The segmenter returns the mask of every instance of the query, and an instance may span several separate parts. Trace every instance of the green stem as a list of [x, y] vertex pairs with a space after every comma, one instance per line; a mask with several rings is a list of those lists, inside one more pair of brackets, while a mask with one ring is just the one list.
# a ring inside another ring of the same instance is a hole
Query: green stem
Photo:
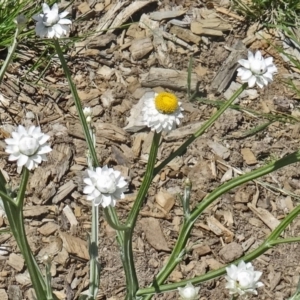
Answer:
[[[89, 153], [93, 160], [93, 166], [99, 166], [99, 164], [96, 153], [92, 137], [91, 137], [89, 129], [89, 125], [87, 124], [86, 119], [83, 113], [81, 102], [75, 85], [72, 80], [71, 75], [63, 54], [61, 48], [57, 39], [53, 39], [56, 51], [58, 55], [60, 60], [71, 90], [72, 96], [73, 94], [74, 101], [80, 121], [82, 126], [86, 141], [88, 145]], [[112, 206], [108, 210], [111, 215], [111, 218], [115, 221], [116, 225], [118, 222], [118, 218], [115, 210]], [[117, 231], [118, 239], [119, 243], [123, 241], [123, 231]]]
[[46, 290], [47, 300], [53, 300], [53, 296], [51, 284], [52, 277], [51, 276], [51, 263], [52, 262], [48, 261], [45, 263], [46, 273]]
[[145, 175], [141, 186], [134, 204], [131, 210], [127, 219], [126, 224], [131, 229], [124, 231], [124, 244], [123, 248], [122, 259], [126, 277], [126, 288], [127, 286], [126, 300], [130, 300], [135, 299], [135, 294], [138, 289], [138, 281], [135, 268], [132, 247], [132, 237], [138, 214], [149, 188], [152, 181], [154, 168], [161, 134], [154, 132], [152, 143], [147, 166]]
[[23, 209], [23, 205], [26, 187], [29, 175], [29, 172], [27, 168], [23, 168], [22, 178], [20, 187], [16, 202], [17, 206], [13, 205], [9, 202], [3, 201], [4, 206], [11, 229], [22, 254], [26, 263], [31, 279], [32, 283], [38, 299], [46, 299], [46, 295], [45, 290], [46, 286], [43, 277], [39, 268], [33, 256], [27, 240], [24, 224]]
[[[184, 280], [177, 283], [162, 285], [160, 285], [157, 281], [154, 287], [147, 288], [139, 290], [135, 295], [139, 297], [144, 296], [143, 299], [150, 299], [154, 293], [160, 293], [173, 290], [184, 286], [189, 282], [190, 282], [194, 285], [213, 279], [226, 273], [226, 269], [229, 265], [226, 266], [215, 271], [211, 271], [204, 275], [198, 276], [191, 279]], [[249, 262], [258, 257], [267, 251], [275, 245], [280, 243], [284, 240], [273, 240], [277, 237], [282, 233], [285, 229], [300, 213], [300, 204], [281, 222], [267, 239], [263, 243], [263, 244], [253, 251], [241, 258], [231, 263], [232, 264], [237, 264], [241, 261]], [[289, 242], [299, 241], [299, 238], [286, 238], [286, 242], [291, 243]]]
[[91, 300], [96, 299], [98, 291], [98, 289], [100, 278], [99, 274], [100, 272], [100, 266], [98, 260], [97, 261], [98, 255], [98, 240], [99, 232], [98, 234], [99, 214], [99, 207], [94, 205], [92, 207], [92, 223], [91, 238], [89, 247], [90, 257], [90, 276], [89, 291], [89, 295]]
[[182, 154], [186, 149], [196, 138], [200, 136], [217, 120], [232, 103], [246, 88], [248, 83], [244, 83], [232, 96], [228, 101], [224, 103], [221, 107], [209, 120], [204, 123], [205, 124], [189, 138], [176, 150], [167, 158], [159, 165], [154, 169], [153, 177], [159, 173], [160, 169], [161, 170], [171, 161], [176, 157]]
[[[154, 284], [156, 288], [163, 283], [171, 273], [179, 262], [191, 232], [193, 226], [195, 222], [202, 212], [217, 199], [217, 198], [230, 190], [247, 182], [263, 176], [281, 168], [290, 164], [295, 163], [300, 161], [300, 151], [297, 151], [275, 162], [269, 164], [251, 172], [243, 175], [239, 177], [233, 179], [222, 185], [209, 194], [204, 199], [192, 212], [189, 219], [186, 219], [181, 229], [175, 246], [170, 256], [168, 261], [158, 274], [155, 279]], [[275, 240], [279, 235], [276, 230], [271, 234]], [[153, 296], [148, 296], [144, 299], [149, 299]]]
[[60, 46], [58, 41], [57, 39], [53, 39], [56, 51], [58, 55], [60, 60], [71, 90], [71, 91], [80, 121], [84, 132], [85, 138], [87, 142], [89, 150], [89, 152], [93, 159], [93, 165], [95, 166], [99, 166], [99, 164], [94, 146], [93, 145], [93, 141], [91, 136], [89, 132], [89, 127], [86, 121], [82, 108], [81, 101], [77, 92], [77, 90], [72, 80], [71, 74], [68, 67]]
[[6, 58], [1, 68], [0, 73], [0, 83], [2, 82], [4, 75], [11, 61], [17, 47], [18, 43], [18, 42], [17, 38], [20, 32], [20, 30], [17, 26], [13, 40], [13, 44], [8, 48], [8, 53]]
[[15, 201], [9, 196], [0, 190], [0, 196], [3, 201], [7, 201], [8, 202], [15, 207], [17, 207], [17, 205]]
[[131, 228], [127, 225], [123, 225], [119, 223], [115, 223], [115, 220], [111, 219], [111, 217], [108, 211], [109, 210], [104, 210], [104, 215], [105, 213], [106, 220], [110, 226], [111, 227], [116, 230], [123, 231], [129, 230]]

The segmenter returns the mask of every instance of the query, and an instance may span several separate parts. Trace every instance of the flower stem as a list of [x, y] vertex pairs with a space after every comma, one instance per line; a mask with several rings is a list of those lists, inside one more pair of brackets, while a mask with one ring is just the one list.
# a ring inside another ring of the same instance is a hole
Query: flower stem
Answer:
[[[175, 246], [170, 256], [168, 261], [155, 278], [153, 284], [156, 288], [164, 282], [176, 266], [181, 259], [184, 248], [187, 242], [194, 223], [204, 210], [210, 205], [220, 196], [232, 189], [245, 183], [270, 173], [290, 164], [300, 161], [300, 150], [285, 157], [251, 172], [233, 179], [222, 185], [209, 194], [204, 199], [191, 213], [190, 217], [186, 219], [181, 229]], [[277, 227], [270, 236], [273, 239], [268, 238], [267, 243], [278, 238], [282, 230], [282, 226], [286, 226], [289, 219], [281, 221], [281, 227]], [[222, 275], [222, 271], [217, 270], [212, 273], [210, 272], [200, 278], [206, 278], [207, 274], [214, 274], [214, 277], [210, 277], [206, 280]], [[146, 296], [145, 299], [149, 299], [153, 296]], [[191, 280], [191, 284], [199, 283]], [[142, 295], [139, 290], [136, 295]], [[270, 248], [272, 244], [266, 246]], [[256, 257], [255, 255], [252, 259]]]
[[[93, 162], [94, 167], [100, 166], [98, 161], [97, 156], [92, 137], [91, 136], [89, 126], [84, 115], [80, 99], [75, 85], [72, 80], [71, 75], [63, 54], [61, 48], [57, 39], [53, 39], [54, 45], [57, 53], [61, 62], [62, 67], [64, 71], [70, 87], [74, 100], [77, 111], [84, 133], [87, 144], [88, 144], [89, 154], [92, 158]], [[115, 220], [115, 224], [118, 219], [115, 209], [111, 207], [106, 209], [110, 214], [112, 219]], [[119, 243], [123, 241], [123, 231], [117, 231], [118, 239]]]
[[182, 154], [186, 149], [196, 138], [200, 136], [217, 120], [232, 103], [246, 88], [248, 86], [247, 83], [244, 83], [231, 97], [228, 101], [226, 101], [216, 113], [207, 121], [189, 138], [176, 150], [167, 158], [154, 169], [154, 171], [153, 176], [154, 176], [159, 173], [159, 171], [163, 169], [166, 165], [176, 157]]
[[15, 33], [13, 40], [13, 44], [8, 48], [8, 53], [6, 58], [1, 68], [0, 73], [0, 83], [2, 82], [4, 75], [11, 61], [17, 47], [18, 43], [18, 36], [20, 33], [21, 32], [19, 27], [17, 25]]
[[[179, 287], [183, 287], [189, 282], [195, 285], [215, 278], [220, 276], [226, 273], [226, 266], [217, 270], [208, 272], [204, 275], [198, 276], [191, 279], [184, 280], [177, 283], [161, 285], [156, 281], [155, 287], [145, 288], [147, 289], [141, 289], [137, 292], [136, 296], [142, 296], [144, 295], [143, 299], [150, 299], [154, 293], [159, 293], [173, 290]], [[248, 262], [258, 257], [270, 249], [270, 248], [279, 243], [278, 240], [273, 240], [282, 233], [285, 229], [300, 213], [300, 204], [281, 222], [267, 239], [263, 243], [263, 244], [253, 251], [241, 258], [230, 264], [238, 264], [242, 260]], [[299, 241], [299, 238], [289, 238], [285, 241], [290, 242]]]
[[92, 226], [90, 243], [89, 247], [90, 261], [90, 273], [89, 292], [89, 296], [91, 300], [96, 299], [98, 291], [98, 287], [100, 282], [100, 265], [97, 259], [98, 257], [98, 240], [99, 232], [98, 234], [99, 214], [99, 207], [94, 205], [92, 205]]
[[[45, 291], [46, 285], [40, 270], [33, 256], [27, 240], [26, 233], [24, 225], [23, 208], [24, 199], [29, 173], [28, 168], [23, 168], [22, 180], [16, 202], [17, 206], [11, 204], [11, 203], [4, 200], [3, 203], [7, 216], [10, 226], [12, 232], [14, 236], [22, 254], [24, 258], [31, 278], [32, 284], [36, 293], [37, 299], [46, 299], [46, 295]], [[57, 299], [56, 297], [53, 299]]]
[[89, 127], [86, 121], [86, 119], [83, 112], [81, 102], [75, 86], [71, 77], [71, 75], [63, 54], [61, 48], [57, 39], [53, 39], [56, 51], [58, 55], [60, 60], [71, 90], [72, 96], [73, 96], [78, 115], [84, 132], [85, 138], [87, 142], [89, 150], [89, 152], [93, 159], [93, 164], [94, 166], [98, 166], [99, 164], [94, 146], [93, 145], [93, 141], [89, 131]]
[[131, 229], [124, 231], [124, 244], [123, 248], [122, 259], [126, 277], [126, 288], [127, 286], [126, 300], [130, 300], [135, 299], [135, 294], [138, 289], [138, 281], [134, 264], [133, 254], [132, 247], [132, 237], [137, 218], [139, 211], [147, 193], [153, 177], [153, 172], [158, 150], [160, 138], [161, 134], [155, 132], [153, 138], [150, 152], [147, 166], [144, 178], [133, 207], [130, 212], [128, 217], [126, 223]]

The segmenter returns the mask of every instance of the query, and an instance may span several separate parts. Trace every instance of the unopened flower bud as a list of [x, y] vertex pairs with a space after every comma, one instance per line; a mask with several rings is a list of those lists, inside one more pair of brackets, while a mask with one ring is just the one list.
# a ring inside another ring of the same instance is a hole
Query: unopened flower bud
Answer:
[[200, 287], [196, 287], [196, 288], [190, 283], [188, 283], [184, 288], [180, 288], [179, 286], [178, 290], [182, 300], [196, 300], [198, 297], [198, 293], [200, 289]]

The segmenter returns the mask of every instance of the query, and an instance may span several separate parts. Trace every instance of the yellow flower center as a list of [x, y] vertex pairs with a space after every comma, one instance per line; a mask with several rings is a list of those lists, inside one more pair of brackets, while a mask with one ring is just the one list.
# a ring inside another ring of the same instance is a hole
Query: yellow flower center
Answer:
[[161, 113], [166, 114], [171, 114], [175, 112], [178, 108], [179, 104], [178, 103], [177, 97], [174, 94], [165, 92], [160, 92], [155, 98], [155, 106], [157, 110]]

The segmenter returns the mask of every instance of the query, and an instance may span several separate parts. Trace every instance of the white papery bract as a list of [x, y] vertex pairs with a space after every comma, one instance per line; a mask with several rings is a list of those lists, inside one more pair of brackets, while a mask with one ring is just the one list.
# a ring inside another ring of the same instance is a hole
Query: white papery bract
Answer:
[[92, 119], [92, 108], [90, 107], [86, 107], [83, 109], [83, 113], [86, 119], [87, 123], [91, 123]]
[[247, 82], [250, 88], [257, 84], [261, 89], [269, 83], [273, 81], [273, 74], [277, 72], [277, 67], [273, 63], [273, 58], [269, 57], [265, 59], [262, 56], [260, 51], [256, 51], [255, 57], [250, 50], [248, 53], [248, 60], [242, 59], [237, 61], [243, 66], [237, 69], [238, 74], [236, 75], [240, 76], [242, 82], [245, 83]]
[[261, 282], [258, 281], [263, 273], [259, 271], [255, 271], [251, 263], [246, 263], [242, 261], [237, 265], [239, 266], [234, 265], [230, 265], [230, 266], [226, 268], [227, 274], [225, 277], [227, 281], [225, 288], [229, 289], [229, 293], [236, 296], [240, 295], [240, 296], [248, 294], [252, 294], [257, 295], [256, 289], [265, 285]]
[[127, 184], [124, 178], [119, 171], [115, 171], [114, 169], [104, 166], [103, 168], [97, 167], [95, 171], [88, 169], [87, 171], [89, 178], [84, 178], [84, 182], [86, 185], [84, 188], [83, 193], [87, 194], [87, 200], [93, 201], [94, 205], [98, 206], [101, 204], [104, 208], [108, 206], [115, 206], [117, 200], [125, 198], [124, 193], [127, 187]]
[[178, 289], [180, 296], [182, 300], [195, 300], [199, 298], [198, 293], [200, 289], [200, 287], [195, 287], [189, 282], [185, 287], [181, 288], [179, 287]]
[[69, 32], [70, 28], [71, 20], [65, 18], [68, 14], [68, 12], [59, 13], [58, 5], [55, 3], [51, 8], [45, 3], [43, 3], [42, 6], [43, 13], [38, 14], [33, 16], [33, 20], [37, 21], [35, 29], [37, 35], [42, 38], [46, 37], [47, 38], [60, 38], [66, 36]]
[[31, 126], [28, 130], [21, 125], [19, 125], [16, 132], [12, 132], [12, 138], [5, 139], [7, 146], [5, 151], [10, 154], [8, 161], [17, 161], [18, 171], [19, 173], [24, 165], [29, 170], [35, 169], [42, 161], [47, 161], [46, 154], [52, 151], [51, 147], [47, 143], [49, 136], [41, 132], [41, 128], [39, 127]]
[[182, 102], [178, 102], [177, 98], [174, 94], [163, 92], [158, 94], [153, 92], [154, 93], [147, 93], [143, 96], [144, 100], [144, 107], [142, 111], [144, 123], [154, 131], [158, 133], [162, 131], [169, 132], [174, 129], [180, 124], [180, 119], [183, 118], [181, 103]]

